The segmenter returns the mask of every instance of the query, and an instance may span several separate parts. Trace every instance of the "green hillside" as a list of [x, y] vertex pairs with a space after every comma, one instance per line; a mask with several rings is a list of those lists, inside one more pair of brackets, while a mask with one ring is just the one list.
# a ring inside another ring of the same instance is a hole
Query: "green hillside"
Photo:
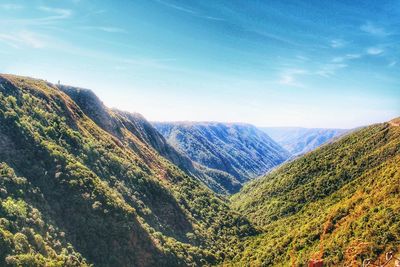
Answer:
[[0, 243], [0, 265], [19, 265], [39, 266], [45, 261], [54, 266], [93, 264], [97, 266], [179, 266], [213, 264], [232, 258], [239, 251], [238, 244], [242, 237], [253, 235], [255, 231], [246, 219], [231, 211], [225, 200], [215, 195], [195, 178], [184, 172], [163, 157], [145, 140], [137, 135], [141, 132], [129, 118], [111, 110], [93, 109], [94, 114], [108, 115], [98, 121], [91, 119], [93, 114], [87, 114], [67, 94], [45, 81], [9, 75], [0, 75], [0, 82]]
[[276, 266], [304, 266], [309, 259], [323, 259], [326, 266], [361, 266], [362, 260], [366, 258], [376, 259], [388, 251], [399, 252], [400, 248], [400, 157], [400, 128], [396, 119], [388, 123], [378, 124], [363, 128], [281, 167], [264, 177], [244, 187], [242, 191], [232, 197], [232, 206], [262, 228], [264, 233], [257, 237], [247, 239], [244, 244], [245, 252], [237, 256], [234, 262], [240, 265], [247, 265], [250, 261], [253, 265]]

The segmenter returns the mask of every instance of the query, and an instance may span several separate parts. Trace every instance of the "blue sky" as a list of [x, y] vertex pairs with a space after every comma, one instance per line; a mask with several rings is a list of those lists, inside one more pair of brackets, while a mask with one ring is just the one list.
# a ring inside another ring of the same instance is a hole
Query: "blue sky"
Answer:
[[141, 113], [150, 120], [167, 121], [183, 120], [202, 121], [246, 122], [261, 126], [291, 126], [348, 128], [387, 120], [400, 115], [400, 0], [330, 1], [311, 0], [273, 1], [213, 1], [137, 0], [104, 1], [86, 0], [52, 1], [14, 1], [0, 0], [0, 72], [25, 75], [92, 89], [108, 106]]

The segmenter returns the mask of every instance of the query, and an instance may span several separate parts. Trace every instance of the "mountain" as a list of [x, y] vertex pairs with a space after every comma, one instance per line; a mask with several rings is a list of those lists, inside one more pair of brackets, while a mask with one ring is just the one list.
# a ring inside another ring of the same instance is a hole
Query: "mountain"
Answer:
[[344, 129], [334, 129], [312, 128], [288, 127], [261, 127], [260, 129], [265, 132], [275, 141], [288, 151], [294, 156], [298, 156], [306, 153], [313, 150], [318, 147], [348, 132], [348, 130]]
[[[114, 109], [109, 111], [98, 97], [90, 90], [61, 85], [58, 88], [71, 97], [84, 112], [91, 119], [104, 130], [119, 138], [124, 138], [124, 135], [119, 131], [121, 124], [136, 136], [140, 141], [145, 143], [153, 148], [161, 155], [176, 165], [190, 175], [195, 177], [216, 193], [225, 194], [236, 192], [241, 188], [241, 184], [230, 174], [217, 170], [208, 168], [193, 161], [188, 157], [182, 153], [177, 151], [174, 147], [167, 142], [163, 136], [141, 115], [137, 113], [133, 113], [125, 112]], [[113, 119], [113, 116], [118, 116], [117, 120]]]
[[156, 128], [167, 139], [168, 143], [187, 156], [193, 161], [203, 165], [209, 168], [225, 172], [233, 176], [242, 184], [256, 177], [264, 174], [290, 157], [290, 154], [275, 142], [266, 134], [250, 124], [234, 124], [207, 122], [176, 122], [174, 123], [152, 123]]
[[247, 220], [230, 209], [225, 199], [215, 194], [189, 173], [181, 169], [164, 155], [180, 157], [142, 116], [106, 108], [90, 91], [77, 88], [57, 86], [42, 80], [10, 75], [0, 75], [0, 266], [83, 266], [87, 265], [104, 266], [173, 266], [214, 265], [230, 259], [239, 252], [241, 239], [258, 233]]
[[263, 230], [263, 234], [255, 238], [250, 238], [244, 243], [245, 251], [234, 259], [237, 265], [253, 262], [255, 266], [262, 264], [266, 266], [305, 266], [310, 259], [323, 259], [324, 266], [361, 266], [364, 258], [381, 259], [387, 251], [400, 252], [399, 242], [400, 238], [400, 168], [400, 118], [386, 123], [377, 124], [357, 130], [282, 166], [265, 176], [247, 185], [236, 195], [232, 196], [232, 206], [239, 212], [245, 215], [254, 223]]

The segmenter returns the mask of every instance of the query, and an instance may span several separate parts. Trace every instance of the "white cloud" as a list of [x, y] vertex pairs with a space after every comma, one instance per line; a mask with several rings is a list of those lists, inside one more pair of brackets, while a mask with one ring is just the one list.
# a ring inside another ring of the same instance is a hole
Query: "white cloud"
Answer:
[[331, 39], [330, 46], [333, 48], [341, 48], [345, 46], [346, 44], [346, 42], [344, 40], [340, 39], [333, 39], [332, 41]]
[[319, 70], [318, 69], [315, 73], [320, 76], [328, 78], [336, 74], [337, 70], [342, 69], [348, 67], [348, 65], [343, 63], [329, 63], [331, 64], [327, 64], [323, 65]]
[[179, 5], [174, 4], [161, 0], [155, 0], [159, 3], [170, 8], [186, 13], [194, 16], [199, 18], [216, 21], [225, 21], [223, 20], [225, 19], [216, 17], [205, 15], [206, 14], [201, 14], [198, 12], [192, 9]]
[[372, 35], [383, 37], [389, 35], [389, 33], [382, 27], [380, 27], [370, 22], [367, 22], [367, 23], [361, 26], [360, 29], [363, 31]]
[[336, 63], [340, 63], [346, 61], [360, 58], [362, 56], [359, 54], [346, 54], [346, 55], [333, 58], [332, 61], [332, 62]]
[[302, 55], [297, 55], [296, 58], [301, 61], [308, 61], [311, 59], [307, 57]]
[[304, 75], [308, 73], [306, 70], [302, 69], [287, 69], [282, 72], [278, 81], [278, 83], [283, 85], [295, 87], [304, 87], [304, 85], [298, 81], [297, 77], [300, 75]]
[[284, 73], [281, 77], [281, 79], [279, 81], [280, 84], [291, 85], [293, 85], [295, 83], [295, 79], [293, 75], [285, 74]]
[[97, 30], [106, 32], [111, 33], [124, 33], [128, 32], [124, 29], [116, 27], [102, 26], [83, 26], [85, 27], [80, 27], [81, 29], [90, 30]]
[[396, 65], [397, 65], [397, 61], [391, 61], [388, 65], [388, 67], [392, 67]]
[[68, 9], [54, 8], [46, 6], [42, 6], [38, 7], [39, 10], [50, 13], [53, 13], [54, 15], [43, 19], [50, 20], [65, 19], [71, 16], [72, 15], [72, 11]]
[[346, 57], [346, 59], [357, 59], [361, 57], [361, 55], [359, 54], [348, 54], [344, 57]]
[[42, 48], [46, 46], [46, 42], [45, 42], [43, 37], [33, 32], [29, 31], [23, 31], [12, 34], [4, 33], [0, 33], [0, 42], [6, 43], [6, 44], [15, 48], [19, 48], [22, 46], [27, 46], [33, 48]]
[[58, 21], [67, 19], [72, 16], [73, 13], [72, 10], [66, 9], [47, 7], [49, 6], [41, 6], [36, 9], [45, 12], [47, 16], [29, 18], [25, 17], [26, 18], [3, 19], [0, 18], [0, 26], [2, 23], [2, 27], [6, 27], [3, 25], [9, 25], [13, 26], [18, 25], [27, 27], [35, 25], [52, 25]]
[[378, 55], [383, 53], [384, 51], [383, 49], [376, 47], [371, 47], [367, 49], [367, 53], [370, 55]]
[[192, 14], [193, 14], [197, 13], [192, 10], [188, 8], [177, 5], [171, 3], [167, 3], [167, 2], [160, 0], [158, 0], [156, 1], [164, 5], [177, 10]]

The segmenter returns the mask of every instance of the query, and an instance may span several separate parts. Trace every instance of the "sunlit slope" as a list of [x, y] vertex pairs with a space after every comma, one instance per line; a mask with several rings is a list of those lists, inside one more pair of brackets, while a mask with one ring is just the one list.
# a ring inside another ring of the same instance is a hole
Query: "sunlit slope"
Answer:
[[[8, 75], [0, 75], [0, 138], [1, 186], [0, 233], [4, 238], [0, 239], [0, 265], [39, 264], [43, 258], [59, 261], [62, 266], [74, 254], [76, 264], [85, 263], [101, 266], [179, 266], [213, 264], [237, 255], [239, 238], [255, 233], [247, 221], [230, 210], [225, 201], [214, 194], [193, 177], [188, 175], [159, 154], [142, 136], [141, 128], [133, 128], [131, 121], [117, 112], [109, 110], [93, 110], [98, 113], [107, 114], [104, 121], [94, 121], [66, 94], [53, 85], [40, 80]], [[44, 240], [44, 245], [39, 245], [40, 237]], [[47, 229], [55, 229], [49, 231], [51, 237], [47, 237]], [[36, 234], [38, 241], [31, 240]]]
[[375, 258], [390, 250], [399, 251], [400, 247], [400, 167], [400, 127], [396, 124], [399, 118], [388, 123], [376, 124], [357, 131], [281, 167], [270, 174], [248, 185], [239, 193], [232, 197], [233, 207], [263, 229], [265, 233], [255, 238], [248, 239], [245, 244], [245, 253], [237, 256], [234, 261], [244, 264], [250, 262], [268, 265], [304, 265], [310, 258], [322, 258], [328, 266], [339, 266], [346, 264], [361, 265], [362, 259], [368, 257]]

